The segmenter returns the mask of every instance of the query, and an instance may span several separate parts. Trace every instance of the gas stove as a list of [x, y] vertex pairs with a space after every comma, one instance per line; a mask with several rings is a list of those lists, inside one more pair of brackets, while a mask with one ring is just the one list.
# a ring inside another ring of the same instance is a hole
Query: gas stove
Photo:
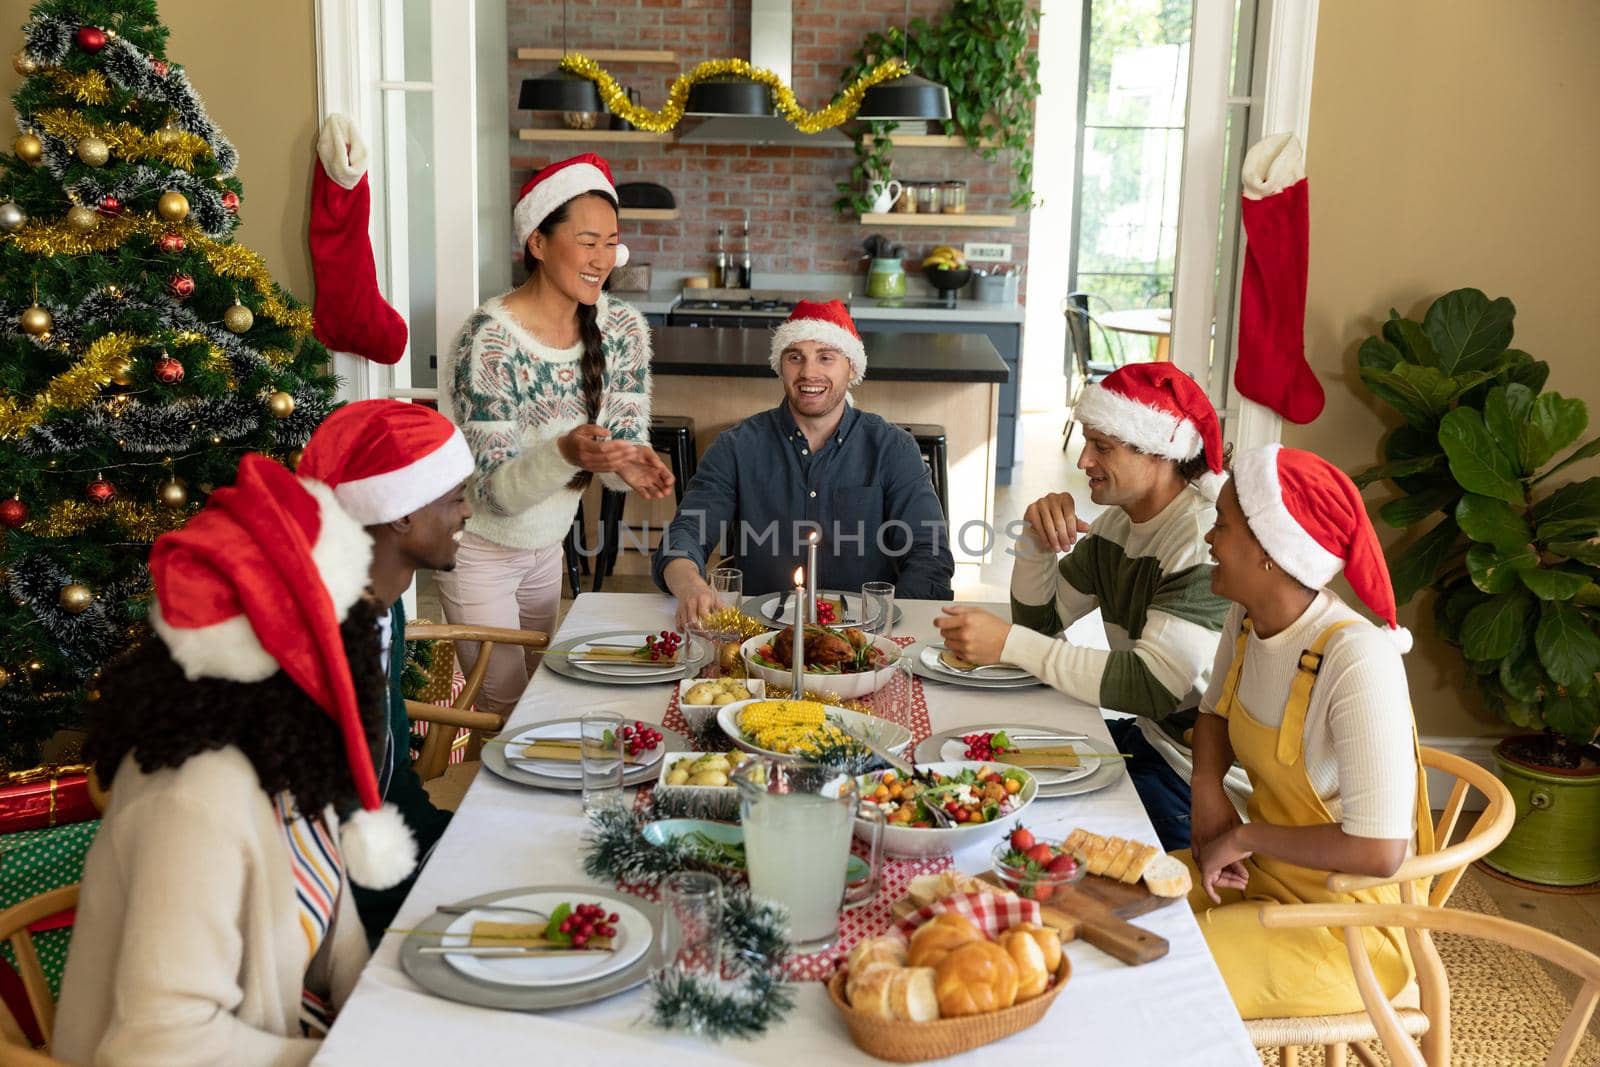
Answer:
[[[668, 314], [668, 325], [700, 327], [741, 327], [768, 328], [787, 318], [800, 298], [790, 291], [774, 290], [718, 289], [697, 289], [684, 289], [682, 298]], [[806, 293], [802, 298], [820, 300], [842, 299], [848, 302], [848, 294]]]

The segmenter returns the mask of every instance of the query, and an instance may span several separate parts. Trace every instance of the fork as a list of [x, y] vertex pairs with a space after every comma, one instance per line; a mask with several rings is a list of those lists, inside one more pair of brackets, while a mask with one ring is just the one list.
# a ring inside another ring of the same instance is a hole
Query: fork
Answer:
[[507, 911], [530, 915], [540, 919], [548, 920], [549, 916], [545, 913], [533, 909], [494, 904], [451, 904], [437, 906], [434, 910], [437, 914], [454, 915], [461, 915], [480, 910]]
[[[1013, 671], [1021, 669], [1015, 665], [1003, 663], [977, 665], [963, 668], [954, 666], [941, 660], [943, 666], [958, 673], [975, 675], [985, 671], [994, 670], [1002, 670]], [[942, 646], [934, 646], [934, 652], [950, 652], [949, 648]]]

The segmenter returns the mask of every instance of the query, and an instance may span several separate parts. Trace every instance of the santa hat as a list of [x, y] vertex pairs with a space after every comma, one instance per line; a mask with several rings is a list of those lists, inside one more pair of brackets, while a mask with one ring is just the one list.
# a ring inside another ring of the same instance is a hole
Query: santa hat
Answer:
[[404, 517], [439, 498], [474, 471], [474, 458], [460, 430], [441, 414], [426, 407], [396, 400], [376, 399], [351, 403], [337, 410], [317, 428], [305, 446], [297, 471], [302, 477], [314, 479], [331, 487], [341, 507], [362, 526], [378, 525]]
[[1083, 391], [1072, 417], [1088, 428], [1107, 434], [1145, 453], [1183, 462], [1204, 454], [1210, 476], [1200, 488], [1214, 500], [1223, 480], [1223, 446], [1219, 420], [1207, 394], [1190, 376], [1166, 361], [1127, 364]]
[[864, 378], [867, 367], [866, 353], [859, 334], [846, 306], [838, 299], [824, 303], [801, 301], [797, 303], [786, 322], [775, 331], [770, 348], [769, 362], [775, 372], [779, 372], [783, 352], [798, 341], [813, 341], [833, 348], [848, 357], [853, 369], [850, 385], [859, 384]]
[[[591, 192], [605, 193], [615, 202], [618, 198], [609, 165], [603, 158], [593, 153], [585, 153], [550, 165], [539, 171], [523, 186], [513, 213], [513, 224], [519, 250], [526, 247], [528, 239], [544, 220], [561, 206], [576, 197]], [[629, 260], [629, 249], [619, 242], [616, 251], [615, 267], [623, 267]]]
[[1385, 558], [1357, 487], [1343, 471], [1314, 453], [1272, 444], [1243, 453], [1233, 464], [1233, 482], [1250, 529], [1272, 560], [1304, 586], [1320, 590], [1342, 569], [1350, 585], [1361, 601], [1387, 624], [1389, 634], [1402, 653], [1411, 650], [1411, 633], [1397, 624], [1395, 599]]
[[353, 882], [375, 889], [389, 888], [407, 877], [416, 865], [416, 845], [396, 807], [383, 805], [339, 625], [367, 586], [372, 541], [358, 522], [343, 511], [326, 485], [298, 478], [276, 462], [254, 453], [242, 459], [234, 485], [213, 491], [203, 509], [181, 529], [156, 539], [149, 562], [156, 594], [149, 621], [189, 680], [205, 677], [250, 683], [264, 680], [282, 669], [337, 725], [361, 808], [341, 828], [340, 849]]

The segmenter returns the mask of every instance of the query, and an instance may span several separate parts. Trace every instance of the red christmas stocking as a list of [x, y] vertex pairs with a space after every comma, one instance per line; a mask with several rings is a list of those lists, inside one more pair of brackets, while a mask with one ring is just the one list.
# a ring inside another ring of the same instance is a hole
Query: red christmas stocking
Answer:
[[1244, 160], [1242, 218], [1247, 240], [1239, 310], [1239, 352], [1233, 381], [1241, 395], [1266, 406], [1292, 422], [1302, 424], [1312, 422], [1324, 409], [1324, 390], [1305, 361], [1304, 333], [1307, 287], [1309, 221], [1307, 185], [1300, 145], [1292, 134], [1279, 134], [1262, 140], [1252, 147]]
[[313, 180], [309, 241], [316, 291], [313, 312], [316, 338], [332, 350], [357, 354], [382, 364], [395, 364], [404, 353], [408, 332], [404, 319], [385, 301], [378, 288], [375, 263], [369, 236], [370, 190], [366, 167], [367, 149], [353, 125], [344, 115], [329, 115], [318, 137], [318, 163]]

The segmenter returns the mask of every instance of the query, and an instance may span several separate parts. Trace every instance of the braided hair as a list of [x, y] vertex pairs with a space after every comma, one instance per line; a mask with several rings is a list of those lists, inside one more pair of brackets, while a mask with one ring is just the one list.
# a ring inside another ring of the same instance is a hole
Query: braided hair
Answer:
[[[579, 301], [577, 311], [580, 339], [583, 346], [581, 373], [587, 422], [598, 423], [604, 384], [605, 359], [597, 306]], [[552, 237], [557, 227], [569, 218], [571, 205], [580, 197], [575, 197], [556, 208], [538, 226], [536, 230], [548, 239]], [[568, 482], [568, 488], [581, 490], [587, 487], [593, 476], [588, 470], [581, 470]], [[524, 245], [522, 266], [530, 276], [537, 273], [540, 263]], [[591, 191], [580, 195], [601, 198], [616, 211], [620, 205], [613, 197], [601, 191]]]

